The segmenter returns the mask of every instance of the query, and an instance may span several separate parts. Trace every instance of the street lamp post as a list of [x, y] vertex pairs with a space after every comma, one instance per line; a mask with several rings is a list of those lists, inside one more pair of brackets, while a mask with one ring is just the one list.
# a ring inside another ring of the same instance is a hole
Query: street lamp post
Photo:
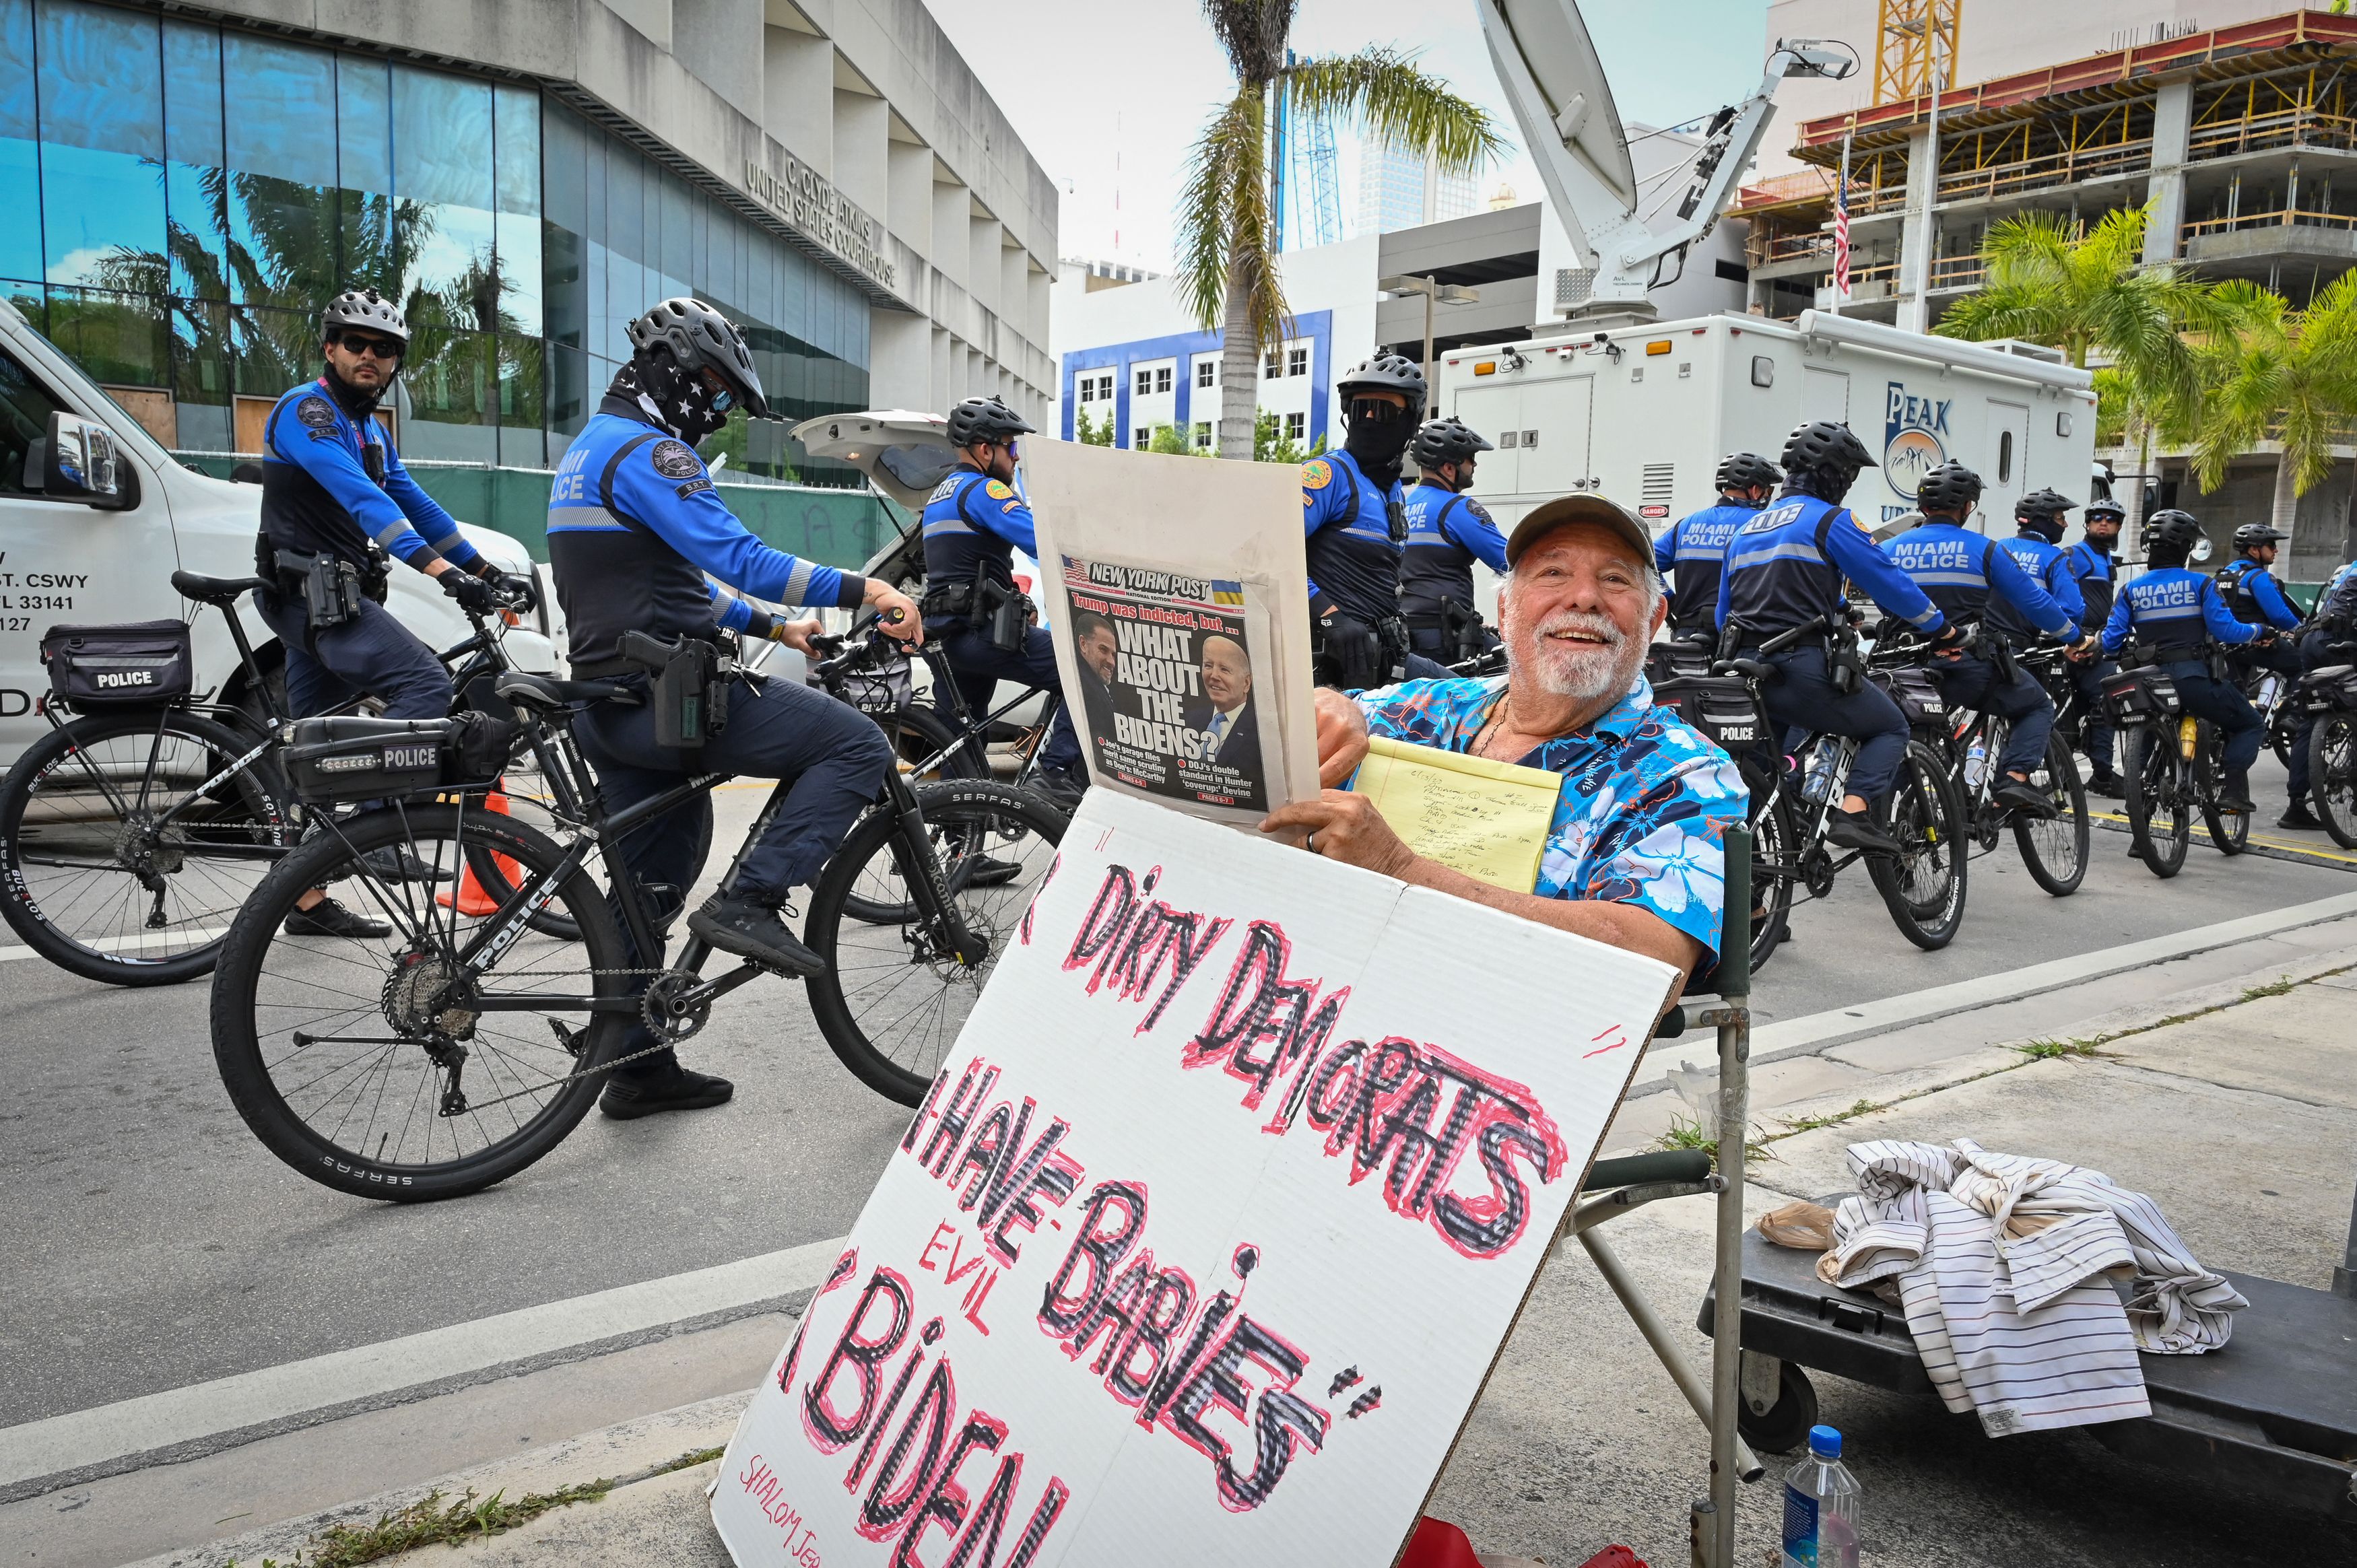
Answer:
[[1443, 284], [1430, 275], [1401, 274], [1379, 278], [1378, 291], [1396, 296], [1421, 295], [1425, 301], [1422, 364], [1428, 392], [1434, 382], [1434, 317], [1436, 303], [1448, 305], [1470, 305], [1480, 303], [1479, 290], [1462, 285]]

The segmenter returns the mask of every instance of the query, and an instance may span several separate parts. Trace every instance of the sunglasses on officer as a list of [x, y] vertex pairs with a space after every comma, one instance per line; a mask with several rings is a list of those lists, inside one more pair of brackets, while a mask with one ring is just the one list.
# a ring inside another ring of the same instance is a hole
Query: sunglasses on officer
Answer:
[[371, 357], [385, 360], [398, 360], [404, 353], [404, 346], [396, 339], [346, 329], [333, 341], [352, 354]]

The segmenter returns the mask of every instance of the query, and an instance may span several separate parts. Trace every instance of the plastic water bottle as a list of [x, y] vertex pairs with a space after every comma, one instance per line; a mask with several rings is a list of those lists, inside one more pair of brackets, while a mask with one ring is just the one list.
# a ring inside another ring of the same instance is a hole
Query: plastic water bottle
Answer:
[[2263, 714], [2272, 709], [2276, 703], [2282, 685], [2280, 676], [2271, 671], [2264, 676], [2252, 701], [2254, 706]]
[[1969, 749], [1964, 761], [1964, 776], [1968, 789], [1977, 789], [1986, 775], [1987, 751], [1985, 741], [1975, 738]]
[[1810, 1455], [1789, 1471], [1784, 1492], [1781, 1568], [1857, 1568], [1859, 1558], [1857, 1533], [1860, 1489], [1851, 1472], [1840, 1461], [1842, 1436], [1834, 1427], [1821, 1424], [1810, 1429]]
[[1834, 768], [1835, 755], [1833, 746], [1820, 745], [1812, 757], [1808, 772], [1804, 779], [1802, 793], [1804, 800], [1812, 803], [1824, 802], [1829, 796]]

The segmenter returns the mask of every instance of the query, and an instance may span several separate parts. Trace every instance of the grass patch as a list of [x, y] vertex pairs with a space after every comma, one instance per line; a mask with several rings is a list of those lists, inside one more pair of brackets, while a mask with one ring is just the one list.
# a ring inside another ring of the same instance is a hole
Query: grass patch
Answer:
[[2287, 975], [2272, 983], [2247, 988], [2242, 993], [2242, 998], [2244, 1002], [2287, 994], [2294, 989], [2296, 984]]
[[1805, 1116], [1786, 1122], [1786, 1135], [1813, 1131], [1839, 1124], [1860, 1116], [1886, 1108], [1883, 1104], [1861, 1099], [1845, 1110], [1820, 1115]]
[[2099, 1049], [2099, 1041], [2076, 1038], [2064, 1039], [2041, 1038], [2008, 1047], [2034, 1060], [2045, 1060], [2070, 1058], [2088, 1058], [2106, 1055]]
[[550, 1492], [528, 1494], [510, 1502], [501, 1491], [481, 1498], [470, 1488], [457, 1498], [447, 1500], [438, 1489], [401, 1509], [380, 1516], [373, 1524], [361, 1527], [335, 1525], [315, 1537], [313, 1546], [286, 1565], [266, 1558], [260, 1568], [352, 1568], [430, 1544], [457, 1545], [470, 1540], [486, 1539], [520, 1526], [554, 1509], [603, 1499], [614, 1483], [602, 1479]]
[[666, 1474], [694, 1467], [720, 1457], [726, 1450], [724, 1445], [687, 1451], [652, 1472], [657, 1475]]
[[[1697, 1149], [1709, 1154], [1716, 1167], [1717, 1156], [1717, 1139], [1706, 1134], [1698, 1121], [1674, 1116], [1669, 1128], [1655, 1139], [1652, 1148], [1664, 1152]], [[1745, 1148], [1747, 1160], [1777, 1158], [1768, 1147], [1765, 1137], [1755, 1128], [1752, 1136], [1746, 1138]]]

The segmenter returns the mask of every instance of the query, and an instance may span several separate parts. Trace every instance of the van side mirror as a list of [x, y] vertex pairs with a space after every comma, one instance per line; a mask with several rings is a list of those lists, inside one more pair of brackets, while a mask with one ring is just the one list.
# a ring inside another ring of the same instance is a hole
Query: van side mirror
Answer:
[[128, 504], [124, 469], [112, 432], [106, 425], [57, 410], [49, 415], [44, 463], [44, 493], [50, 498], [79, 499], [100, 510], [119, 510]]

